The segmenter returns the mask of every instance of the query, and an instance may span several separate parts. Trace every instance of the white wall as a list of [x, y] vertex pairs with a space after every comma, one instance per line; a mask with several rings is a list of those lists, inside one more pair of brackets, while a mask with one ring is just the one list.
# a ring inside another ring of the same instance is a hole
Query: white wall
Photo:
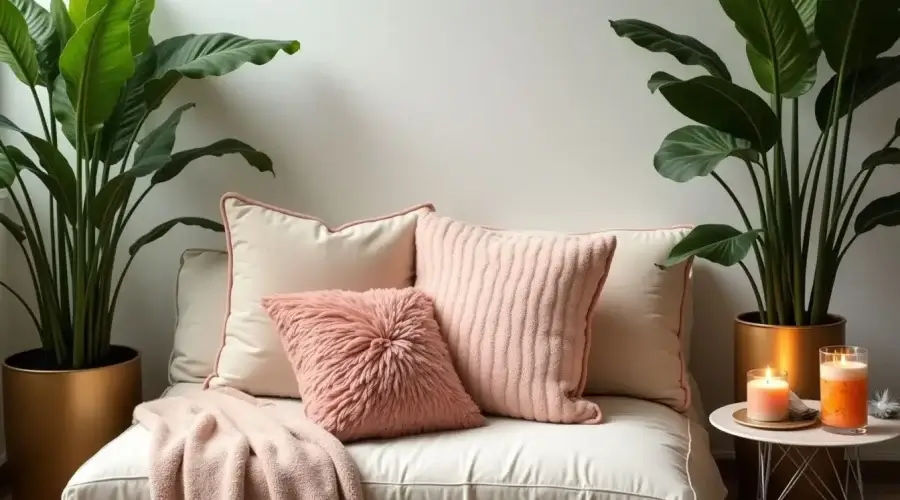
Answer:
[[[729, 200], [711, 179], [679, 186], [656, 175], [650, 161], [665, 133], [688, 122], [645, 88], [647, 77], [658, 68], [679, 75], [696, 75], [667, 56], [648, 53], [613, 34], [606, 20], [632, 16], [660, 23], [675, 31], [693, 34], [720, 51], [740, 83], [753, 84], [744, 60], [744, 45], [714, 1], [524, 0], [467, 0], [422, 2], [418, 0], [253, 0], [158, 0], [153, 33], [157, 39], [188, 32], [231, 31], [254, 37], [297, 38], [304, 44], [302, 52], [262, 68], [248, 68], [216, 81], [184, 83], [170, 98], [167, 109], [192, 100], [199, 104], [183, 121], [178, 147], [196, 146], [227, 135], [243, 139], [274, 156], [278, 180], [252, 173], [233, 158], [205, 161], [150, 197], [130, 233], [137, 236], [160, 220], [187, 213], [216, 217], [218, 197], [232, 189], [336, 222], [380, 214], [423, 201], [433, 201], [441, 212], [476, 222], [507, 227], [586, 231], [610, 227], [647, 227], [706, 222], [740, 222]], [[900, 231], [879, 230], [859, 242], [842, 269], [833, 309], [849, 318], [848, 341], [871, 348], [874, 386], [900, 388], [898, 340], [900, 281]], [[185, 246], [222, 246], [221, 236], [179, 230], [140, 256], [127, 283], [114, 338], [143, 351], [147, 394], [162, 390], [173, 322], [173, 286], [178, 255]], [[697, 321], [693, 348], [694, 370], [709, 408], [731, 401], [731, 318], [753, 303], [740, 271], [702, 266], [697, 273]], [[855, 120], [853, 165], [885, 141], [898, 114], [900, 94], [895, 90], [863, 108]], [[2, 111], [31, 126], [27, 92], [9, 90], [13, 77], [3, 72]], [[900, 188], [897, 175], [886, 168], [872, 185], [872, 195], [890, 194]], [[743, 196], [751, 193], [741, 170], [725, 166], [722, 171]], [[801, 136], [811, 143], [816, 132], [809, 99], [802, 106], [811, 113]], [[872, 457], [900, 456], [900, 449], [888, 447], [870, 451]], [[27, 326], [20, 314], [9, 332], [18, 336]], [[727, 453], [731, 441], [715, 436], [716, 451]]]

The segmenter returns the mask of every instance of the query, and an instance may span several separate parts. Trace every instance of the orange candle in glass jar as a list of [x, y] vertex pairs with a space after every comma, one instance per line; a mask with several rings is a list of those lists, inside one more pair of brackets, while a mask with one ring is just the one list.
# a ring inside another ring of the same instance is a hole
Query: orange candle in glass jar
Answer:
[[827, 355], [820, 365], [821, 419], [823, 425], [838, 429], [855, 430], [859, 432], [864, 432], [868, 419], [867, 411], [868, 385], [868, 367], [865, 353], [853, 352], [834, 352]]

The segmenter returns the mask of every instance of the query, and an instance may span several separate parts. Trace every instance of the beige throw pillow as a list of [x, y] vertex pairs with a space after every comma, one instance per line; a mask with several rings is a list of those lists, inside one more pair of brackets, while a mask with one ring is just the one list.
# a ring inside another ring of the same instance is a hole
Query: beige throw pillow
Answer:
[[222, 200], [222, 216], [226, 231], [230, 268], [229, 291], [222, 344], [213, 373], [207, 383], [214, 386], [228, 386], [259, 396], [300, 397], [297, 382], [276, 330], [261, 304], [262, 297], [274, 294], [332, 289], [363, 291], [375, 288], [400, 288], [412, 285], [414, 273], [414, 238], [417, 219], [434, 208], [430, 205], [420, 205], [383, 217], [355, 222], [332, 229], [320, 220], [254, 201], [236, 194], [226, 194]]
[[671, 248], [690, 232], [690, 227], [655, 230], [617, 230], [602, 233], [615, 236], [617, 241], [616, 255], [601, 296], [594, 311], [592, 340], [589, 355], [585, 395], [623, 395], [660, 402], [681, 412], [690, 407], [690, 384], [686, 368], [692, 321], [692, 261], [662, 270], [655, 265], [665, 260]]

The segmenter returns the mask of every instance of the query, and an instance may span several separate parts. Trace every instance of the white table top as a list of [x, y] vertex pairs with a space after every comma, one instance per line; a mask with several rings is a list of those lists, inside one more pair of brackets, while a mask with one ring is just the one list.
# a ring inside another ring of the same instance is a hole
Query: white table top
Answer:
[[[879, 443], [900, 437], [900, 420], [883, 420], [869, 416], [867, 433], [862, 435], [841, 435], [828, 432], [822, 429], [819, 425], [797, 430], [767, 430], [748, 427], [736, 422], [733, 417], [734, 412], [747, 406], [745, 402], [731, 404], [720, 408], [710, 414], [709, 421], [717, 429], [730, 435], [751, 440], [793, 446], [840, 447], [861, 446]], [[815, 409], [819, 410], [819, 402], [812, 400], [804, 400], [805, 404]]]

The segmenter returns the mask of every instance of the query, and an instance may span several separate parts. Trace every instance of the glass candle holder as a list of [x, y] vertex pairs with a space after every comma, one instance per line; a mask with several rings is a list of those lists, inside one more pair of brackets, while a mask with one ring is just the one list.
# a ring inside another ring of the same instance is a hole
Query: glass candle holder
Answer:
[[819, 359], [821, 412], [820, 417], [824, 430], [840, 434], [865, 434], [868, 420], [867, 408], [868, 384], [868, 353], [866, 349], [853, 346], [830, 346], [819, 349]]
[[763, 422], [774, 422], [787, 420], [789, 415], [789, 395], [790, 391], [786, 371], [767, 368], [750, 370], [747, 375], [747, 419]]

